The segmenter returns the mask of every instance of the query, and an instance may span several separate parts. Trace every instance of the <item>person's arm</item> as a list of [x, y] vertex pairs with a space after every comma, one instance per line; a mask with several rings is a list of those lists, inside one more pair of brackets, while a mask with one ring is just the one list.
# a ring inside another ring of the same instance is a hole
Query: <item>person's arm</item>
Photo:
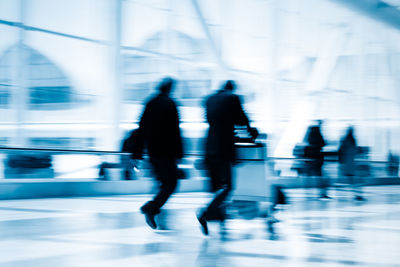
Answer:
[[234, 107], [235, 120], [234, 123], [238, 125], [242, 125], [247, 126], [248, 130], [250, 127], [249, 120], [241, 104], [239, 96], [235, 95], [233, 95]]
[[131, 158], [135, 160], [142, 159], [143, 159], [143, 151], [145, 147], [145, 135], [146, 133], [149, 116], [149, 110], [148, 104], [146, 104], [139, 121], [139, 128], [138, 128], [131, 133], [131, 137], [130, 137], [132, 144], [131, 143], [132, 153]]
[[173, 107], [174, 124], [176, 131], [176, 138], [177, 138], [176, 142], [177, 148], [176, 146], [177, 158], [180, 159], [183, 157], [183, 148], [181, 131], [180, 126], [179, 112], [178, 112], [176, 104], [174, 102]]
[[149, 115], [149, 109], [148, 105], [146, 105], [143, 111], [139, 121], [139, 129], [141, 129], [143, 131], [146, 127], [147, 122]]
[[323, 137], [320, 131], [321, 144], [321, 148], [325, 146], [326, 146], [326, 142]]
[[239, 125], [243, 125], [247, 127], [247, 130], [253, 139], [256, 139], [258, 135], [258, 131], [257, 129], [250, 126], [250, 122], [246, 114], [240, 101], [240, 100], [239, 96], [235, 95], [234, 94], [235, 98], [235, 124]]

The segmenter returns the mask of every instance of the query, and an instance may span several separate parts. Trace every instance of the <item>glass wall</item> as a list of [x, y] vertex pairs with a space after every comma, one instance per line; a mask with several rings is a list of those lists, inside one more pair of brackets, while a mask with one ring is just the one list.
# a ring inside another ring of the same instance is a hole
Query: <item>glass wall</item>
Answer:
[[400, 153], [399, 130], [399, 115], [400, 29], [379, 17], [338, 0], [265, 0], [68, 0], [0, 0], [0, 141], [2, 146], [110, 150], [118, 149], [125, 131], [135, 127], [147, 97], [153, 93], [157, 80], [166, 75], [174, 76], [179, 82], [174, 94], [179, 106], [185, 137], [199, 137], [204, 134], [205, 126], [202, 99], [218, 87], [224, 79], [236, 79], [246, 108], [255, 125], [269, 136], [269, 155], [274, 156], [291, 156], [294, 145], [302, 140], [308, 125], [315, 119], [324, 119], [323, 134], [334, 147], [348, 125], [355, 125], [359, 145], [370, 147], [371, 158], [384, 159], [390, 149]]

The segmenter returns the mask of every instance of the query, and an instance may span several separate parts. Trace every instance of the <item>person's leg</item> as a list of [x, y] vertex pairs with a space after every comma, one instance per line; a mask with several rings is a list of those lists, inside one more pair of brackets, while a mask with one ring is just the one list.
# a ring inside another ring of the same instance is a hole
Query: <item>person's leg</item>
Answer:
[[[216, 193], [222, 186], [218, 171], [218, 164], [217, 164], [215, 159], [206, 158], [205, 161], [205, 165], [208, 175], [210, 179], [209, 186], [209, 191], [213, 193]], [[203, 234], [208, 235], [208, 231], [207, 220], [206, 215], [205, 215], [208, 208], [208, 206], [201, 210], [197, 215], [197, 218], [201, 226], [201, 231], [202, 229]]]
[[351, 194], [355, 194], [355, 190], [354, 185], [355, 187], [355, 182], [354, 175], [350, 174], [347, 172], [343, 172], [343, 174], [347, 179], [349, 189], [348, 190]]
[[327, 193], [329, 185], [329, 180], [328, 178], [323, 176], [322, 165], [323, 167], [323, 159], [315, 159], [314, 162], [314, 174], [316, 178], [317, 182], [317, 186], [319, 190], [320, 194], [320, 198], [330, 198]]
[[221, 184], [220, 188], [217, 190], [213, 199], [207, 206], [204, 210], [198, 217], [198, 219], [202, 227], [203, 233], [207, 235], [208, 234], [207, 221], [213, 220], [217, 220], [221, 222], [225, 221], [226, 215], [224, 204], [224, 202], [233, 188], [232, 181], [232, 167], [230, 161], [226, 160], [210, 159], [212, 160], [207, 160], [207, 165], [209, 172], [210, 177], [214, 184]]
[[308, 163], [309, 167], [308, 172], [308, 177], [309, 181], [310, 189], [312, 192], [316, 192], [316, 194], [321, 194], [321, 180], [319, 176], [318, 168], [318, 164], [316, 163], [316, 159], [309, 159]]
[[120, 160], [121, 167], [123, 168], [124, 172], [124, 179], [127, 180], [132, 180], [134, 179], [132, 171], [132, 165], [130, 161], [130, 156], [128, 155], [121, 155]]
[[207, 207], [205, 211], [205, 215], [208, 220], [219, 220], [223, 221], [225, 218], [225, 214], [223, 206], [224, 202], [232, 190], [232, 169], [231, 162], [227, 160], [216, 160], [210, 162], [210, 170], [213, 169], [216, 177], [212, 177], [218, 181], [219, 181], [220, 187], [216, 192], [214, 197]]
[[363, 178], [360, 176], [353, 176], [354, 183], [353, 181], [353, 183], [354, 199], [360, 201], [364, 201], [366, 200], [363, 196], [362, 186], [363, 182]]
[[322, 176], [318, 176], [317, 179], [319, 181], [320, 197], [321, 198], [331, 198], [328, 195], [328, 186], [329, 182], [328, 178], [324, 177], [321, 175]]
[[99, 167], [99, 171], [98, 175], [100, 179], [105, 179], [105, 168], [106, 162], [105, 164], [104, 162], [100, 164]]
[[141, 207], [141, 211], [145, 214], [147, 222], [152, 229], [156, 228], [156, 224], [154, 218], [155, 215], [160, 213], [160, 209], [166, 202], [170, 196], [176, 188], [177, 184], [177, 168], [175, 160], [165, 159], [151, 159], [151, 163], [153, 167], [153, 169], [158, 181], [160, 182], [160, 187], [159, 191], [156, 196], [152, 200], [147, 202]]
[[175, 190], [177, 185], [178, 174], [176, 162], [173, 160], [163, 160], [158, 164], [160, 164], [159, 168], [160, 172], [160, 189], [158, 193], [154, 198], [152, 202], [153, 202], [158, 209], [159, 210], [167, 201], [171, 195]]

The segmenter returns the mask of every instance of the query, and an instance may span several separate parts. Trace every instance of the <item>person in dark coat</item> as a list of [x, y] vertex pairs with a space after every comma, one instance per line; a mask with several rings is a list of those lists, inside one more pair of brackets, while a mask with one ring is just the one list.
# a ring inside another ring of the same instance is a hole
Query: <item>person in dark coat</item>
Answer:
[[358, 153], [358, 148], [356, 140], [354, 136], [354, 131], [353, 127], [348, 127], [346, 134], [341, 140], [338, 152], [339, 162], [339, 173], [344, 176], [348, 179], [349, 186], [352, 187], [355, 194], [355, 200], [365, 200], [361, 195], [361, 190], [356, 190], [356, 180], [355, 182], [356, 174], [356, 164], [355, 159]]
[[327, 182], [323, 177], [322, 172], [322, 168], [324, 161], [324, 155], [322, 150], [326, 143], [322, 135], [321, 130], [322, 121], [318, 121], [317, 125], [313, 125], [309, 127], [305, 139], [307, 145], [306, 145], [304, 154], [306, 159], [309, 159], [306, 163], [306, 167], [308, 176], [312, 177], [316, 177], [318, 180], [318, 186], [320, 189], [320, 198], [331, 198], [327, 194], [327, 186], [328, 188]]
[[151, 164], [157, 179], [160, 184], [160, 190], [152, 200], [147, 202], [141, 207], [141, 211], [145, 216], [147, 224], [153, 229], [157, 228], [155, 220], [155, 216], [160, 213], [160, 209], [166, 202], [176, 188], [178, 176], [177, 164], [177, 160], [183, 157], [182, 139], [179, 124], [179, 117], [176, 103], [169, 95], [174, 86], [175, 82], [172, 78], [164, 78], [158, 86], [159, 93], [150, 99], [147, 103], [140, 120], [139, 129], [143, 139], [144, 144], [147, 148]]
[[233, 188], [232, 181], [232, 165], [236, 159], [235, 155], [234, 140], [234, 125], [246, 125], [251, 134], [255, 134], [255, 129], [251, 128], [247, 117], [243, 109], [238, 95], [234, 94], [233, 91], [236, 87], [235, 83], [229, 79], [222, 87], [219, 91], [207, 97], [205, 102], [206, 114], [206, 118], [209, 125], [205, 148], [205, 161], [208, 172], [211, 179], [211, 191], [215, 193], [213, 200], [207, 206], [197, 217], [202, 227], [203, 234], [208, 235], [207, 221], [216, 220], [223, 222], [225, 219], [225, 210], [223, 206], [224, 202]]

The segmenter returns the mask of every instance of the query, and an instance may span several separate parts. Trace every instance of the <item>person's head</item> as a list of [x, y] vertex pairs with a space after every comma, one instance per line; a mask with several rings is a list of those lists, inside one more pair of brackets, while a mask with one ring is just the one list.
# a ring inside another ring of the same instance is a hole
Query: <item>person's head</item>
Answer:
[[170, 77], [166, 77], [161, 80], [162, 81], [158, 84], [157, 88], [159, 92], [164, 94], [169, 95], [173, 88], [175, 83], [175, 80]]
[[228, 80], [223, 84], [222, 89], [222, 90], [233, 91], [236, 89], [236, 83], [232, 80]]
[[354, 130], [353, 126], [349, 126], [347, 130], [347, 135], [353, 135], [354, 131]]

